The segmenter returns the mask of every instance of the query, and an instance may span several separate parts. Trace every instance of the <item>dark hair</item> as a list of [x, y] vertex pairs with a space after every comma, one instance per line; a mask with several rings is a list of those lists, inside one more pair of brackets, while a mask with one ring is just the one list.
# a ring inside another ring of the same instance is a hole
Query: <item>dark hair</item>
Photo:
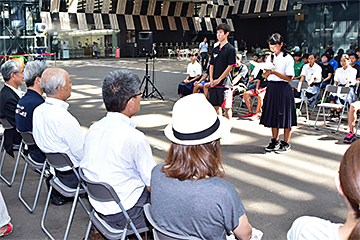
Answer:
[[215, 142], [210, 142], [205, 144], [197, 145], [182, 145], [171, 142], [165, 161], [166, 165], [162, 167], [162, 171], [169, 177], [176, 178], [181, 181], [189, 179], [198, 180], [202, 179], [206, 177], [224, 177], [224, 172], [222, 163], [221, 148], [220, 141], [216, 140]]
[[352, 144], [345, 153], [341, 161], [339, 169], [340, 181], [341, 187], [344, 194], [351, 206], [355, 213], [355, 216], [358, 220], [356, 225], [352, 231], [348, 239], [360, 239], [360, 212], [359, 208], [360, 198], [360, 141], [357, 141]]
[[226, 34], [226, 33], [231, 31], [231, 29], [229, 25], [225, 23], [223, 23], [219, 24], [216, 28], [217, 32], [219, 30], [223, 30], [225, 34]]
[[304, 58], [306, 58], [306, 60], [309, 56], [309, 54], [305, 54], [301, 57]]
[[261, 54], [259, 55], [259, 59], [265, 60], [265, 55]]
[[104, 80], [102, 86], [102, 90], [103, 100], [106, 107], [107, 111], [116, 112], [121, 112], [125, 110], [127, 102], [133, 96], [137, 94], [139, 90], [140, 82], [139, 77], [135, 74], [127, 70], [118, 70], [109, 73]]
[[267, 41], [270, 45], [274, 45], [283, 43], [283, 47], [282, 45], [281, 50], [283, 53], [285, 57], [288, 54], [286, 42], [285, 44], [284, 39], [279, 33], [273, 33], [273, 34], [269, 36]]
[[348, 55], [350, 56], [348, 57], [353, 56], [354, 56], [356, 60], [357, 58], [358, 60], [358, 55], [355, 53], [349, 53]]
[[344, 53], [344, 50], [341, 48], [340, 48], [337, 53], [337, 55], [341, 57]]
[[311, 53], [307, 56], [309, 57], [310, 56], [314, 56], [315, 60], [317, 57], [315, 53]]
[[259, 54], [257, 53], [255, 53], [251, 56], [254, 56], [259, 57]]
[[355, 49], [355, 52], [360, 52], [360, 48], [359, 47]]
[[295, 57], [296, 56], [301, 57], [302, 56], [301, 52], [296, 52], [292, 55]]
[[328, 60], [329, 63], [331, 59], [331, 58], [330, 54], [326, 53], [325, 53], [321, 55], [321, 59], [324, 55]]
[[332, 49], [328, 49], [324, 52], [327, 53], [331, 56], [331, 59], [334, 55], [334, 51]]

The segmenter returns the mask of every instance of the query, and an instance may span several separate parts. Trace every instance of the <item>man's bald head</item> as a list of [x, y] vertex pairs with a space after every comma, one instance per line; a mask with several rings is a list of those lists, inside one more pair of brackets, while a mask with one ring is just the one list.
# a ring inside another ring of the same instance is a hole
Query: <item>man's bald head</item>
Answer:
[[68, 75], [67, 71], [63, 69], [59, 68], [47, 68], [43, 73], [41, 79], [41, 88], [43, 92], [44, 92], [48, 95], [56, 95], [57, 93], [57, 88], [60, 86], [64, 87], [66, 84], [66, 78]]

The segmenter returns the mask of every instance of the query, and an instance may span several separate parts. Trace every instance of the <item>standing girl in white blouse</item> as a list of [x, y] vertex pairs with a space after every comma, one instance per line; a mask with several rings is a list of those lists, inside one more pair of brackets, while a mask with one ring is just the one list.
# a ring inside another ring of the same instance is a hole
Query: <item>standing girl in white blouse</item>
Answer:
[[[264, 149], [267, 151], [274, 151], [277, 153], [284, 153], [291, 150], [290, 140], [291, 134], [291, 127], [297, 125], [296, 112], [294, 99], [292, 89], [289, 83], [294, 75], [294, 61], [290, 54], [287, 52], [283, 37], [280, 34], [276, 33], [269, 37], [268, 41], [270, 49], [273, 53], [270, 57], [268, 57], [266, 62], [274, 64], [274, 69], [265, 69], [264, 77], [268, 80], [267, 91], [264, 99], [263, 112], [261, 118], [260, 123], [267, 127], [270, 127], [272, 132], [272, 138], [270, 144]], [[284, 140], [279, 142], [279, 129], [284, 128]]]

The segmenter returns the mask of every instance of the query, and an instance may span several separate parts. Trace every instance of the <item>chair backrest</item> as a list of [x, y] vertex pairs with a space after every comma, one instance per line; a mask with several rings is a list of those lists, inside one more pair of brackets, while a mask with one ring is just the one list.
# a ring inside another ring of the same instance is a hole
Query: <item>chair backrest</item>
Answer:
[[20, 132], [18, 129], [18, 131], [20, 134], [22, 138], [22, 139], [26, 145], [30, 146], [32, 145], [36, 145], [35, 141], [33, 137], [32, 132]]
[[325, 92], [334, 93], [344, 94], [348, 94], [350, 92], [350, 88], [348, 87], [344, 87], [336, 86], [328, 84], [326, 87]]
[[[299, 84], [299, 81], [291, 81], [290, 84], [292, 88], [298, 88]], [[308, 87], [308, 83], [305, 81], [304, 80], [301, 84], [301, 89], [307, 89]]]
[[118, 204], [120, 203], [120, 199], [115, 191], [112, 186], [106, 183], [102, 182], [95, 182], [90, 180], [86, 177], [85, 176], [83, 172], [83, 169], [79, 168], [79, 173], [80, 177], [86, 184], [87, 192], [89, 196], [97, 201], [104, 202], [114, 201]]
[[68, 155], [64, 153], [45, 153], [45, 154], [47, 158], [47, 162], [48, 160], [49, 165], [55, 168], [60, 168], [68, 166], [73, 167], [73, 164]]
[[2, 125], [5, 130], [8, 129], [12, 129], [13, 127], [8, 121], [6, 118], [0, 118], [0, 121]]
[[154, 236], [155, 240], [200, 240], [200, 239], [196, 237], [184, 236], [178, 235], [167, 231], [161, 228], [156, 224], [151, 215], [151, 204], [148, 203], [143, 206], [145, 215], [150, 224], [154, 227]]

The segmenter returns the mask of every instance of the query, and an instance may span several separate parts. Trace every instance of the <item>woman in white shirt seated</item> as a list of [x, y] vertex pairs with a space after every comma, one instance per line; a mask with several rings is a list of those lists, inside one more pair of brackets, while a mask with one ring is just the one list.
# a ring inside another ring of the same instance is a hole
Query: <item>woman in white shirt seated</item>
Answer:
[[[350, 91], [348, 95], [347, 94], [347, 99], [349, 103], [350, 104], [355, 101], [356, 97], [353, 87], [356, 85], [356, 80], [357, 70], [350, 65], [350, 59], [348, 55], [344, 54], [341, 58], [340, 62], [342, 66], [342, 68], [338, 68], [335, 73], [334, 80], [334, 86], [350, 87]], [[328, 97], [328, 102], [333, 103], [342, 104], [344, 103], [346, 99], [346, 95], [342, 94], [337, 94], [333, 93]], [[328, 118], [332, 120], [337, 120], [339, 116], [337, 116], [341, 110], [340, 109], [336, 111], [334, 110], [336, 109], [331, 109], [331, 114]]]
[[304, 91], [307, 97], [309, 107], [314, 107], [318, 101], [320, 96], [320, 86], [322, 79], [322, 69], [315, 61], [317, 60], [316, 55], [312, 53], [312, 54], [309, 55], [308, 59], [309, 63], [308, 63], [302, 68], [300, 82], [307, 81], [308, 85], [309, 85], [308, 89]]
[[360, 141], [355, 141], [348, 149], [344, 155], [340, 164], [339, 172], [335, 176], [334, 180], [339, 193], [344, 196], [347, 207], [348, 216], [345, 223], [334, 223], [320, 218], [307, 216], [302, 216], [295, 220], [287, 234], [287, 240], [316, 240], [314, 239], [322, 240], [337, 240], [360, 239], [360, 206], [359, 208], [360, 200]]

